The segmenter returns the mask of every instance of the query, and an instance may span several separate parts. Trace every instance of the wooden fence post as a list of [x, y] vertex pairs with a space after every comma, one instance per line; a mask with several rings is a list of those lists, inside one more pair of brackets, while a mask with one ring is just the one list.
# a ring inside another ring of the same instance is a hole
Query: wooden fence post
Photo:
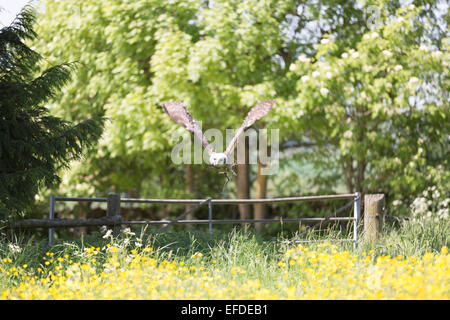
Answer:
[[[55, 218], [54, 211], [55, 200], [55, 196], [51, 195], [50, 198], [50, 204], [49, 219], [53, 220]], [[54, 230], [53, 228], [49, 228], [48, 230], [49, 236], [49, 245], [52, 246], [54, 242]]]
[[[107, 201], [107, 210], [106, 214], [108, 217], [119, 216], [120, 216], [120, 195], [118, 194], [108, 194]], [[121, 226], [120, 224], [118, 225], [114, 225], [112, 228], [113, 232], [113, 236], [118, 236], [120, 232], [120, 228]]]
[[385, 198], [384, 194], [369, 194], [364, 196], [364, 223], [365, 239], [372, 241], [376, 241], [380, 239], [383, 227], [384, 213], [384, 206]]

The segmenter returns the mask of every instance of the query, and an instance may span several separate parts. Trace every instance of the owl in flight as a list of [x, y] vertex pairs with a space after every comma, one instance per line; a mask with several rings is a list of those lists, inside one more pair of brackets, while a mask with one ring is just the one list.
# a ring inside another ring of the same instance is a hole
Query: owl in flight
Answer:
[[162, 106], [165, 112], [176, 122], [195, 135], [202, 143], [202, 144], [207, 151], [210, 157], [210, 164], [218, 168], [222, 168], [228, 165], [228, 168], [236, 175], [232, 169], [232, 164], [233, 162], [229, 157], [240, 135], [256, 121], [260, 119], [264, 116], [271, 110], [275, 103], [275, 100], [268, 100], [257, 104], [250, 110], [240, 128], [236, 132], [226, 149], [224, 153], [216, 153], [211, 146], [198, 125], [186, 108], [181, 102], [173, 101], [162, 103]]

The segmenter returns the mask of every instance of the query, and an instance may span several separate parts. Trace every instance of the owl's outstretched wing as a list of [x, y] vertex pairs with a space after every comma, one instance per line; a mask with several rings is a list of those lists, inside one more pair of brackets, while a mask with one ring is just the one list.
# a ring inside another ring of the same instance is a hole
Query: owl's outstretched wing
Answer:
[[176, 122], [195, 135], [202, 143], [202, 144], [209, 154], [210, 156], [214, 152], [212, 148], [199, 126], [188, 111], [186, 107], [180, 102], [176, 101], [166, 102], [161, 104], [165, 112]]
[[226, 149], [225, 154], [228, 155], [231, 153], [240, 135], [249, 127], [258, 120], [265, 116], [273, 107], [276, 101], [274, 100], [266, 100], [254, 106], [249, 112], [240, 128], [236, 131], [235, 135], [230, 142]]

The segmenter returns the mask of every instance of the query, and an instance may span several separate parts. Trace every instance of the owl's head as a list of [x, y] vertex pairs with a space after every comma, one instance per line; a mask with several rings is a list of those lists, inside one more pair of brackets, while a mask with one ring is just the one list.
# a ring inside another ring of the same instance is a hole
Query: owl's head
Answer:
[[227, 155], [224, 153], [212, 153], [210, 157], [210, 164], [214, 166], [219, 167], [226, 165], [227, 161]]

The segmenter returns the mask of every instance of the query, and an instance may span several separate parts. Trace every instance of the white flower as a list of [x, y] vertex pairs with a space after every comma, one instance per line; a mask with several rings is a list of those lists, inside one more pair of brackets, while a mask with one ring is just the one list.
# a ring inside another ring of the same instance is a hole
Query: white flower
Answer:
[[326, 88], [322, 88], [321, 87], [320, 92], [323, 96], [326, 96], [329, 92], [330, 91]]
[[322, 45], [323, 44], [325, 44], [329, 43], [330, 40], [327, 38], [325, 38], [321, 40]]
[[391, 52], [387, 50], [383, 50], [382, 53], [387, 57], [391, 57], [392, 55], [392, 53]]
[[348, 53], [344, 52], [341, 56], [342, 58], [346, 59], [348, 57]]
[[297, 66], [293, 63], [292, 63], [289, 68], [290, 71], [295, 71], [296, 67]]
[[326, 76], [329, 80], [330, 79], [334, 76], [333, 75], [332, 73], [328, 71], [326, 74]]
[[433, 51], [432, 53], [432, 57], [435, 58], [439, 58], [442, 54], [442, 52], [438, 50], [437, 51]]
[[305, 75], [301, 77], [302, 82], [305, 82], [309, 81], [310, 77], [307, 75]]
[[395, 71], [400, 71], [404, 68], [400, 65], [396, 65], [394, 68]]
[[310, 61], [310, 59], [303, 55], [302, 55], [298, 57], [298, 60], [301, 62], [305, 63], [309, 63]]
[[316, 77], [320, 75], [321, 74], [317, 71], [314, 71], [312, 74], [313, 77]]
[[296, 119], [297, 118], [299, 118], [303, 116], [304, 115], [304, 111], [302, 110], [301, 110], [299, 111], [295, 114]]
[[359, 57], [359, 52], [353, 52], [352, 55], [352, 57], [356, 59], [357, 58]]
[[134, 236], [135, 234], [133, 231], [132, 233], [130, 228], [125, 228], [123, 231], [123, 233], [131, 236]]
[[419, 50], [424, 51], [428, 51], [428, 47], [424, 45], [421, 45], [419, 48]]
[[344, 132], [343, 136], [345, 137], [343, 138], [349, 139], [351, 138], [353, 134], [351, 130], [346, 130], [348, 131]]
[[387, 82], [386, 85], [387, 88], [392, 88], [392, 84], [389, 82]]
[[105, 239], [111, 236], [112, 232], [112, 231], [113, 230], [109, 229], [102, 238]]
[[440, 196], [440, 192], [439, 191], [435, 191], [434, 193], [433, 191], [432, 197], [436, 199], [438, 199]]
[[399, 200], [395, 200], [395, 202], [394, 200], [392, 204], [395, 206], [397, 206], [401, 204], [402, 202]]
[[347, 86], [343, 88], [345, 89], [344, 90], [349, 92], [352, 93], [355, 91], [353, 86]]
[[11, 252], [14, 253], [20, 253], [22, 250], [19, 246], [11, 243], [8, 243], [8, 246]]
[[369, 65], [364, 65], [362, 69], [363, 69], [364, 72], [370, 72], [371, 71], [373, 67]]
[[420, 80], [416, 77], [412, 77], [411, 79], [410, 77], [409, 83], [414, 84], [414, 83], [418, 83], [419, 81]]
[[378, 37], [380, 35], [376, 32], [373, 32], [371, 36], [372, 39], [374, 39]]

